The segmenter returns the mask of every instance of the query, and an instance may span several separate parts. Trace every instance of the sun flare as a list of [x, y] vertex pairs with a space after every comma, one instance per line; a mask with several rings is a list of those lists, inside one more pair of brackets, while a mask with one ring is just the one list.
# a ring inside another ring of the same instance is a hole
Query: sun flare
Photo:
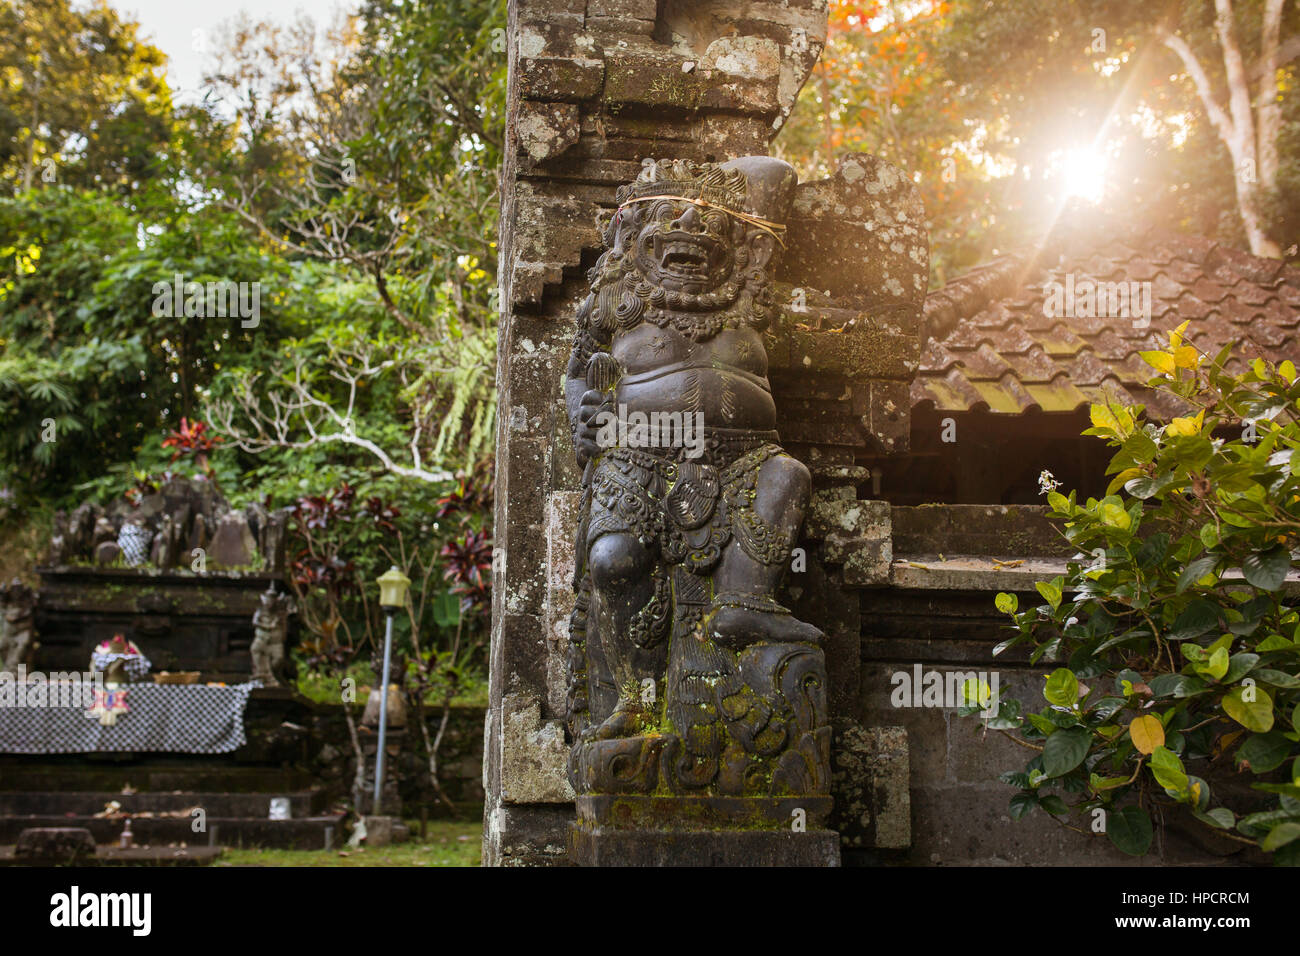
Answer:
[[1105, 193], [1108, 158], [1103, 152], [1091, 147], [1075, 147], [1058, 155], [1056, 164], [1056, 177], [1063, 190], [1063, 198], [1078, 197], [1092, 203], [1098, 203]]

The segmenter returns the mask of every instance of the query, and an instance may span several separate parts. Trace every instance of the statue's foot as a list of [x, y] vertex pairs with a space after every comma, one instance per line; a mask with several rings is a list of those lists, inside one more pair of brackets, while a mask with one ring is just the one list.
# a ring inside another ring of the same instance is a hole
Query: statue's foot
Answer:
[[733, 603], [722, 603], [712, 616], [709, 626], [714, 643], [727, 649], [740, 650], [754, 643], [798, 643], [819, 644], [825, 635], [817, 628], [792, 616], [789, 611], [769, 599], [757, 598]]
[[638, 736], [652, 723], [650, 715], [634, 701], [621, 700], [610, 715], [599, 725], [583, 735], [586, 740], [606, 740]]

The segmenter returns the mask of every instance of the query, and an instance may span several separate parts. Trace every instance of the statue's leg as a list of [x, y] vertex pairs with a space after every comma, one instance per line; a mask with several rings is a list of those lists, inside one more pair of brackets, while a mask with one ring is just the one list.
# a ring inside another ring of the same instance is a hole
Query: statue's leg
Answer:
[[636, 535], [625, 533], [606, 533], [592, 542], [588, 555], [593, 591], [593, 604], [588, 620], [588, 642], [599, 641], [605, 662], [617, 688], [618, 700], [612, 713], [591, 735], [597, 739], [635, 735], [654, 722], [667, 665], [667, 641], [648, 647], [640, 647], [631, 639], [634, 619], [655, 595], [655, 554], [640, 542]]
[[[754, 555], [733, 534], [714, 576], [715, 605], [709, 622], [713, 638], [720, 645], [737, 648], [758, 642], [819, 642], [824, 635], [816, 627], [796, 619], [775, 602], [775, 593], [790, 559], [789, 548], [772, 548], [770, 554]], [[801, 526], [811, 487], [811, 477], [806, 467], [794, 458], [781, 454], [767, 459], [759, 468], [752, 510], [773, 534], [774, 539], [793, 543]]]

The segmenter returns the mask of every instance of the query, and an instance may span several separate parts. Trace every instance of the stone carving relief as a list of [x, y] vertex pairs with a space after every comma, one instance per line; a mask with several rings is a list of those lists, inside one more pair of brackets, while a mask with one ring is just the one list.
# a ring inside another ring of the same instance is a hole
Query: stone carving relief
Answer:
[[794, 616], [775, 599], [809, 500], [808, 468], [782, 450], [762, 333], [778, 312], [770, 281], [782, 251], [797, 178], [788, 163], [766, 157], [747, 157], [720, 164], [667, 161], [648, 163], [636, 181], [618, 190], [618, 209], [604, 228], [604, 252], [590, 273], [591, 291], [581, 304], [566, 384], [566, 400], [583, 481], [570, 647], [570, 778], [577, 792], [726, 796], [779, 796], [828, 793], [830, 766], [825, 664], [819, 629]]

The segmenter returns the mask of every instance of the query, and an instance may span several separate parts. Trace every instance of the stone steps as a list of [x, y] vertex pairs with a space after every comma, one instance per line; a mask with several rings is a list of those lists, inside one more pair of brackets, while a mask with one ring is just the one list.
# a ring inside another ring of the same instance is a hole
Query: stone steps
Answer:
[[[333, 849], [343, 843], [342, 812], [287, 820], [245, 817], [207, 817], [204, 832], [194, 832], [192, 817], [131, 817], [131, 828], [136, 845], [161, 848], [183, 843], [188, 846], [257, 847], [312, 850]], [[116, 846], [125, 822], [125, 817], [99, 817], [75, 815], [0, 815], [0, 844], [14, 844], [22, 831], [30, 828], [81, 827], [89, 830], [97, 844]]]
[[0, 796], [12, 791], [43, 792], [77, 791], [118, 793], [127, 788], [154, 793], [166, 793], [175, 791], [221, 793], [247, 793], [283, 795], [311, 789], [316, 781], [304, 772], [275, 767], [223, 765], [211, 758], [186, 757], [169, 760], [104, 759], [103, 755], [78, 755], [39, 756], [0, 755]]
[[186, 791], [119, 793], [108, 791], [0, 791], [0, 816], [92, 816], [102, 811], [111, 802], [119, 803], [121, 813], [130, 815], [187, 812], [196, 807], [202, 808], [209, 817], [229, 817], [268, 818], [272, 797], [289, 798], [291, 818], [310, 817], [324, 810], [324, 794], [318, 788], [300, 791], [249, 793]]
[[[78, 859], [76, 866], [111, 866], [115, 865], [130, 866], [201, 866], [210, 864], [220, 857], [223, 851], [221, 847], [189, 847], [183, 848], [161, 847], [135, 847], [123, 849], [113, 846], [98, 846], [94, 858]], [[0, 846], [0, 866], [32, 866], [31, 861], [15, 858], [15, 847]]]

